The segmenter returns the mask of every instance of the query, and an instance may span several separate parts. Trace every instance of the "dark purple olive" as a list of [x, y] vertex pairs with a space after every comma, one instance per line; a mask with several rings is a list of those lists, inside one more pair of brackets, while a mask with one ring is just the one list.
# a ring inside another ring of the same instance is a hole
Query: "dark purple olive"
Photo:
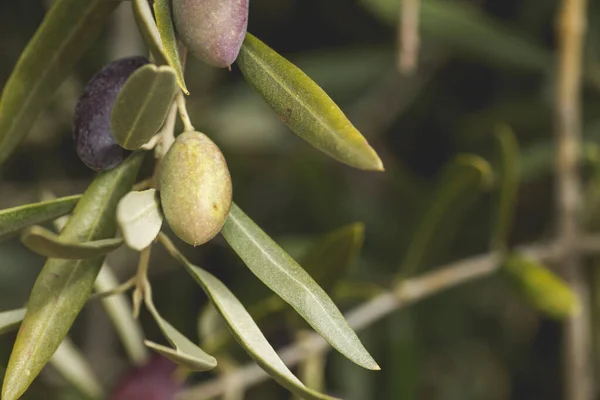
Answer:
[[229, 67], [237, 58], [247, 30], [249, 6], [249, 0], [173, 0], [173, 13], [176, 29], [181, 40], [196, 57], [212, 66], [222, 68]]
[[104, 171], [115, 167], [121, 163], [130, 152], [120, 147], [114, 138], [111, 129], [111, 112], [119, 92], [131, 74], [142, 66], [149, 63], [148, 58], [141, 56], [133, 56], [111, 62], [90, 79], [78, 101], [75, 112], [73, 131], [76, 151], [80, 159], [90, 168], [96, 171]]

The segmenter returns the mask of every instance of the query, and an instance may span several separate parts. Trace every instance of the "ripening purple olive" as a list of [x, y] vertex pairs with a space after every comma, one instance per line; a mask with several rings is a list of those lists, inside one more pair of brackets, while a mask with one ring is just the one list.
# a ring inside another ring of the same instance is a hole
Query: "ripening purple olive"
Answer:
[[237, 57], [246, 34], [249, 8], [249, 0], [173, 0], [173, 12], [176, 29], [181, 40], [196, 57], [214, 67], [225, 68], [231, 66]]
[[115, 167], [121, 163], [130, 152], [119, 146], [113, 136], [111, 128], [111, 113], [119, 92], [131, 74], [142, 66], [149, 63], [148, 58], [141, 56], [133, 56], [112, 61], [90, 79], [78, 101], [75, 112], [73, 131], [76, 152], [85, 165], [96, 171], [104, 171]]

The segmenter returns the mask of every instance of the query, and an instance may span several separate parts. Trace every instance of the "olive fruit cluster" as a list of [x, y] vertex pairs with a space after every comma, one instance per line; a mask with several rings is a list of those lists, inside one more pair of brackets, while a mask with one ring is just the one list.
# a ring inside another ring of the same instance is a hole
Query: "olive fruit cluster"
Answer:
[[[173, 232], [184, 241], [195, 246], [205, 243], [219, 233], [229, 213], [232, 201], [232, 184], [227, 164], [219, 148], [204, 134], [197, 132], [185, 132], [179, 135], [160, 163], [159, 177], [158, 182], [162, 208], [166, 219]], [[117, 60], [107, 65], [88, 82], [77, 104], [74, 123], [74, 134], [76, 151], [81, 160], [89, 167], [97, 171], [102, 171], [113, 168], [123, 161], [130, 152], [119, 145], [111, 129], [111, 114], [118, 95], [130, 76], [139, 68], [149, 63], [146, 58], [137, 56]]]
[[[183, 132], [175, 141], [159, 165], [158, 186], [164, 216], [174, 233], [184, 241], [194, 246], [202, 244], [213, 238], [221, 229], [229, 213], [232, 202], [232, 185], [227, 164], [219, 148], [204, 134], [197, 132]], [[123, 141], [117, 141], [111, 127], [111, 115], [119, 94], [129, 78], [136, 70], [149, 63], [148, 58], [137, 56], [120, 59], [108, 64], [89, 81], [77, 104], [74, 123], [74, 136], [76, 152], [84, 164], [96, 171], [104, 171], [115, 167], [125, 159], [130, 152]], [[236, 59], [246, 35], [248, 20], [249, 0], [172, 0], [173, 21], [179, 38], [195, 56], [212, 66], [222, 68], [229, 67]]]

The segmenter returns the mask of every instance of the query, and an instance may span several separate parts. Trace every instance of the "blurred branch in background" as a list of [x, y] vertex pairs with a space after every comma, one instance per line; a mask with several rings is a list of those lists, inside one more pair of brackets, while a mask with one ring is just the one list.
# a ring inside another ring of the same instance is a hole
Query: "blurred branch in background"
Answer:
[[419, 22], [420, 0], [402, 0], [399, 30], [400, 53], [399, 56], [399, 68], [401, 72], [408, 75], [412, 73], [416, 70], [418, 63], [420, 41], [419, 30]]
[[[401, 282], [394, 288], [358, 306], [344, 315], [353, 329], [361, 330], [372, 325], [393, 312], [447, 289], [491, 275], [499, 269], [502, 258], [496, 253], [488, 253], [474, 256], [440, 267], [435, 271]], [[180, 400], [208, 400], [221, 396], [234, 381], [237, 388], [257, 385], [270, 377], [257, 364], [249, 364], [229, 373], [225, 377], [217, 378], [184, 391], [176, 398]], [[331, 348], [321, 336], [315, 333], [307, 335], [301, 340], [281, 350], [278, 354], [289, 367], [296, 365], [310, 357], [328, 352]], [[516, 250], [542, 262], [555, 261], [563, 257], [560, 242], [546, 244], [535, 244], [521, 247]], [[578, 253], [591, 254], [600, 252], [600, 237], [593, 236], [580, 239], [575, 249]]]
[[581, 258], [577, 248], [580, 233], [579, 216], [581, 201], [581, 186], [579, 166], [579, 154], [581, 146], [581, 101], [582, 57], [587, 5], [587, 0], [563, 0], [557, 22], [559, 46], [555, 107], [556, 127], [556, 194], [558, 217], [558, 242], [563, 252], [561, 262], [564, 273], [581, 300], [582, 312], [568, 320], [565, 327], [564, 344], [564, 362], [565, 398], [573, 400], [590, 400], [594, 391], [593, 386], [591, 355], [589, 296], [589, 288], [581, 266]]

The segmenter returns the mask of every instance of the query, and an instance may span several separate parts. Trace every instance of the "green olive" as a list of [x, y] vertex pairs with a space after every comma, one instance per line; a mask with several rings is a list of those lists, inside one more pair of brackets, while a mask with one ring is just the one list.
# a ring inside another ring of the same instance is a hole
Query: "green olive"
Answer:
[[197, 132], [186, 132], [179, 135], [161, 162], [158, 180], [162, 206], [166, 221], [177, 236], [184, 241], [194, 246], [206, 243], [219, 233], [229, 213], [232, 201], [232, 186], [230, 174], [224, 157], [219, 148], [204, 134]]

